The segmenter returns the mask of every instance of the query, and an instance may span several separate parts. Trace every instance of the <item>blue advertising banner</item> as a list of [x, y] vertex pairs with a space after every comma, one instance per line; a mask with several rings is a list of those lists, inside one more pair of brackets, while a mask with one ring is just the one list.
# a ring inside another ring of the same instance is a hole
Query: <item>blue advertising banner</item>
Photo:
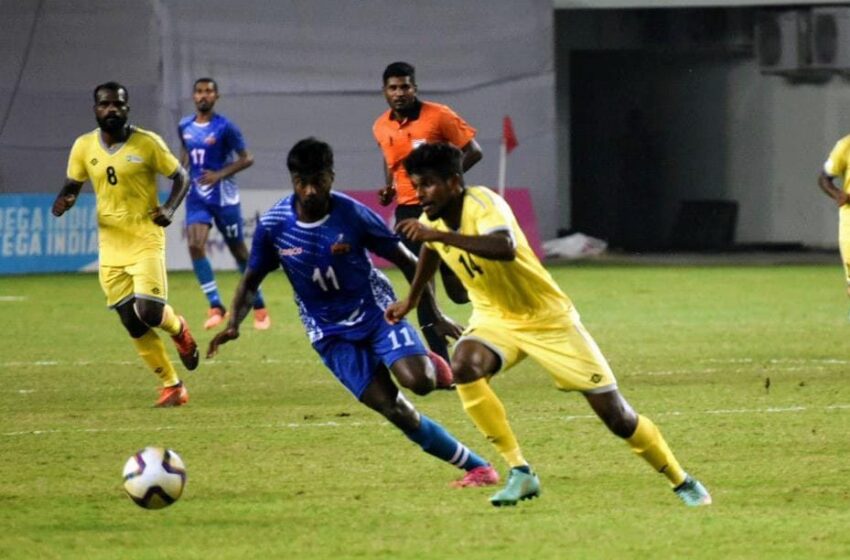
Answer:
[[98, 257], [97, 222], [94, 194], [80, 194], [74, 207], [58, 219], [50, 212], [55, 195], [43, 194], [0, 195], [0, 274], [20, 274], [43, 272], [75, 271], [95, 268]]

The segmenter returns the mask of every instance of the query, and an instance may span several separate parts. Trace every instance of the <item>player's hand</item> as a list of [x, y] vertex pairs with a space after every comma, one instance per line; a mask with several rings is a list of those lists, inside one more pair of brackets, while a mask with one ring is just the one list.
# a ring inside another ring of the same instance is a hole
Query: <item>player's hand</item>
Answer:
[[408, 299], [405, 300], [393, 302], [386, 308], [384, 315], [386, 321], [390, 324], [394, 325], [401, 321], [411, 310], [413, 307]]
[[395, 231], [410, 240], [416, 242], [423, 242], [437, 240], [440, 233], [423, 224], [418, 219], [412, 218], [400, 221], [395, 227]]
[[460, 337], [464, 330], [464, 327], [447, 316], [443, 315], [436, 320], [432, 325], [433, 331], [439, 336], [444, 339], [449, 338], [456, 340]]
[[204, 171], [198, 180], [198, 184], [205, 186], [213, 184], [217, 182], [223, 178], [221, 174], [218, 172], [210, 170], [204, 170]]
[[232, 340], [238, 339], [240, 334], [237, 328], [231, 327], [227, 327], [226, 329], [216, 334], [209, 344], [206, 356], [207, 359], [213, 358], [218, 352], [220, 346]]
[[389, 185], [382, 189], [378, 191], [379, 203], [383, 206], [387, 206], [392, 203], [394, 199], [396, 194], [396, 190], [393, 185]]
[[173, 221], [174, 210], [170, 208], [162, 206], [159, 206], [151, 211], [151, 216], [154, 223], [162, 227], [168, 227]]
[[837, 207], [841, 207], [850, 203], [850, 195], [843, 191], [841, 191], [839, 196], [840, 197], [836, 199]]
[[61, 216], [69, 209], [74, 206], [77, 196], [72, 194], [63, 195], [57, 196], [52, 206], [52, 214], [57, 217]]

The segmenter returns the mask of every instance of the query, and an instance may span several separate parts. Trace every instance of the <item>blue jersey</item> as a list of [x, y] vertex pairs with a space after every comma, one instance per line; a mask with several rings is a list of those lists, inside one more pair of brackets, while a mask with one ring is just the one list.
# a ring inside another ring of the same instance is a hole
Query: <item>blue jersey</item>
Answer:
[[239, 203], [238, 189], [232, 176], [210, 185], [199, 185], [198, 180], [205, 170], [218, 171], [234, 161], [234, 154], [245, 150], [245, 143], [241, 132], [235, 124], [222, 115], [214, 113], [211, 120], [206, 123], [195, 123], [196, 115], [185, 116], [179, 123], [178, 133], [189, 160], [189, 173], [191, 180], [191, 187], [187, 197], [187, 205], [193, 202], [198, 202], [209, 205], [222, 206], [234, 205]]
[[312, 342], [334, 335], [360, 336], [374, 329], [375, 321], [383, 322], [383, 310], [396, 299], [389, 280], [373, 266], [367, 250], [384, 257], [397, 252], [400, 240], [374, 211], [344, 194], [332, 192], [330, 211], [321, 221], [310, 223], [298, 222], [294, 194], [282, 199], [261, 217], [255, 231], [249, 263], [251, 269], [267, 273], [281, 266], [294, 289], [295, 299], [302, 322]]

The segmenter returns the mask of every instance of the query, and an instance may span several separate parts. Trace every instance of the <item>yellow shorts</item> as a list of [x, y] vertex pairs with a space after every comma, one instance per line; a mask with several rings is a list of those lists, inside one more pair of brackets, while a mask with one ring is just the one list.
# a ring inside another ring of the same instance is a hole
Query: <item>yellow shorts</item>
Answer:
[[113, 266], [101, 265], [99, 269], [99, 279], [102, 289], [106, 296], [108, 308], [114, 308], [133, 298], [151, 300], [166, 303], [167, 299], [167, 279], [165, 261], [164, 257], [154, 257], [143, 259], [133, 264], [124, 266]]
[[500, 371], [506, 371], [528, 356], [548, 371], [559, 389], [579, 391], [585, 393], [600, 393], [617, 389], [616, 379], [607, 361], [591, 336], [581, 323], [578, 313], [574, 311], [546, 325], [522, 326], [510, 326], [486, 319], [469, 326], [458, 341], [473, 340], [482, 343], [496, 353], [501, 359]]

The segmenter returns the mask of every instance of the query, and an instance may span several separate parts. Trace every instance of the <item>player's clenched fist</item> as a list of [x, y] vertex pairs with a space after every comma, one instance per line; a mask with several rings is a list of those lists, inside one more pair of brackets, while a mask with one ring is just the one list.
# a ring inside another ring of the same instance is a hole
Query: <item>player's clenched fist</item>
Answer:
[[76, 203], [76, 195], [70, 194], [57, 196], [52, 206], [52, 214], [57, 217], [61, 216]]
[[411, 241], [420, 242], [430, 241], [435, 239], [435, 230], [434, 230], [423, 224], [418, 219], [412, 218], [411, 218], [400, 221], [395, 227], [395, 231], [404, 236]]

